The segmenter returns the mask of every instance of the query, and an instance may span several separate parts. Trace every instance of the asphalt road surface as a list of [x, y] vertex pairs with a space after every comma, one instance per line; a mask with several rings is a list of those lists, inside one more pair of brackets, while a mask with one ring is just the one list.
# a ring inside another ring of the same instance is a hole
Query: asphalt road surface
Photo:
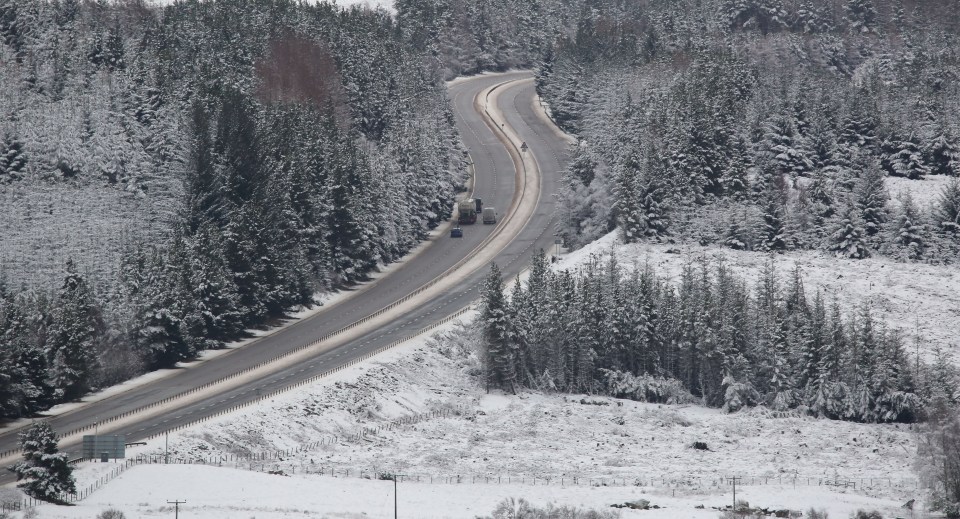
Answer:
[[[63, 433], [154, 403], [268, 360], [309, 343], [369, 315], [417, 289], [463, 259], [489, 236], [496, 226], [479, 224], [464, 226], [464, 238], [455, 240], [443, 233], [417, 255], [382, 279], [358, 289], [358, 293], [321, 313], [194, 367], [49, 419], [54, 429]], [[473, 105], [475, 96], [486, 88], [509, 81], [498, 89], [498, 107], [510, 127], [525, 142], [540, 168], [542, 190], [534, 212], [520, 232], [495, 258], [508, 280], [520, 273], [537, 249], [554, 250], [554, 212], [556, 187], [569, 156], [569, 145], [532, 107], [537, 94], [527, 72], [474, 77], [451, 86], [449, 94], [454, 107], [457, 125], [474, 163], [475, 175], [474, 195], [483, 199], [485, 206], [496, 206], [502, 219], [513, 198], [517, 179], [513, 162], [504, 145]], [[488, 270], [482, 267], [428, 302], [411, 309], [383, 326], [374, 327], [349, 342], [294, 365], [252, 378], [239, 387], [229, 388], [184, 405], [175, 405], [156, 416], [100, 427], [99, 434], [125, 434], [128, 442], [138, 441], [257, 398], [345, 364], [407, 336], [473, 303], [479, 295], [478, 287]], [[0, 433], [0, 453], [18, 447], [15, 432]], [[61, 449], [79, 457], [79, 446], [75, 440], [61, 443]], [[0, 485], [13, 482], [11, 473], [0, 473]]]

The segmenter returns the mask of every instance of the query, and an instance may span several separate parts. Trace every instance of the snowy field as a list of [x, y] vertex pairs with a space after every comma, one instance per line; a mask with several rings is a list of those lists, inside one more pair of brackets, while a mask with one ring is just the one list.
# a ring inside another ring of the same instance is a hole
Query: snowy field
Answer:
[[[174, 510], [166, 501], [181, 500], [179, 517], [214, 519], [315, 517], [334, 518], [392, 518], [394, 513], [393, 482], [323, 476], [291, 477], [217, 467], [173, 465], [153, 465], [133, 469], [75, 507], [40, 506], [36, 517], [47, 519], [88, 519], [107, 509], [122, 510], [128, 518], [172, 517]], [[654, 510], [622, 510], [622, 517], [651, 519], [716, 518], [720, 514], [711, 508], [727, 505], [730, 497], [711, 492], [625, 487], [591, 487], [466, 484], [419, 484], [400, 481], [397, 494], [397, 513], [399, 517], [427, 519], [436, 518], [457, 518], [470, 519], [489, 515], [499, 501], [509, 498], [522, 498], [541, 507], [549, 503], [609, 510], [611, 505], [644, 499], [661, 508]], [[851, 494], [827, 494], [816, 488], [793, 488], [786, 485], [759, 488], [749, 487], [738, 490], [738, 496], [755, 506], [776, 503], [785, 508], [805, 509], [813, 504], [830, 510], [833, 518], [845, 518], [860, 508], [896, 513], [898, 503]]]
[[896, 203], [902, 194], [909, 193], [917, 206], [925, 210], [936, 204], [943, 190], [947, 185], [951, 179], [951, 177], [939, 175], [930, 175], [918, 180], [913, 180], [901, 177], [895, 177], [889, 176], [885, 179], [885, 183], [889, 196], [896, 204], [899, 208], [899, 203]]

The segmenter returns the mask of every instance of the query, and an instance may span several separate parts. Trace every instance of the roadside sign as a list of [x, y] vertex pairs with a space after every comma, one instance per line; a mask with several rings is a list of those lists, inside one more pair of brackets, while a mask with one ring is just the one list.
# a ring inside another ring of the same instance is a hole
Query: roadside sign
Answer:
[[125, 457], [125, 435], [84, 435], [82, 442], [82, 457], [86, 459], [121, 459]]

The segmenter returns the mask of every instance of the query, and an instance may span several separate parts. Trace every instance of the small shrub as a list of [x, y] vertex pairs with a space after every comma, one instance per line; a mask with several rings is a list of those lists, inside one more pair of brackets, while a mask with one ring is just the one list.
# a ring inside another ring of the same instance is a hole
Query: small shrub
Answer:
[[767, 516], [761, 512], [757, 511], [739, 511], [735, 512], [731, 511], [726, 511], [720, 514], [719, 519], [767, 519]]
[[515, 500], [509, 497], [500, 502], [491, 516], [484, 519], [525, 519], [529, 518], [544, 519], [620, 519], [620, 514], [615, 511], [608, 511], [586, 510], [577, 508], [563, 507], [557, 508], [550, 504], [545, 508], [539, 508], [532, 505], [523, 499]]
[[107, 509], [100, 513], [97, 517], [97, 519], [125, 519], [125, 514], [121, 511], [114, 509]]
[[807, 519], [829, 519], [829, 516], [825, 510], [821, 509], [815, 509], [811, 507], [807, 513]]
[[700, 450], [709, 451], [709, 449], [706, 443], [704, 442], [699, 441], [695, 441], [693, 444], [693, 448], [696, 450]]
[[883, 516], [876, 510], [868, 512], [861, 509], [856, 512], [853, 519], [883, 519]]

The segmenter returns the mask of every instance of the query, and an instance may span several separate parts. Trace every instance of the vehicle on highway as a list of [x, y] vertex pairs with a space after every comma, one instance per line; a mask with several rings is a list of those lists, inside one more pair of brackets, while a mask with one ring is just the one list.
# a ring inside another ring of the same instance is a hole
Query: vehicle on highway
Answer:
[[478, 198], [469, 198], [459, 202], [458, 207], [458, 224], [472, 224], [476, 223], [478, 214], [482, 211], [482, 200]]
[[497, 215], [496, 211], [494, 207], [485, 207], [482, 211], [482, 224], [495, 224], [497, 220]]
[[463, 233], [462, 229], [458, 226], [453, 228], [450, 231], [450, 237], [453, 238], [461, 238], [463, 237]]

